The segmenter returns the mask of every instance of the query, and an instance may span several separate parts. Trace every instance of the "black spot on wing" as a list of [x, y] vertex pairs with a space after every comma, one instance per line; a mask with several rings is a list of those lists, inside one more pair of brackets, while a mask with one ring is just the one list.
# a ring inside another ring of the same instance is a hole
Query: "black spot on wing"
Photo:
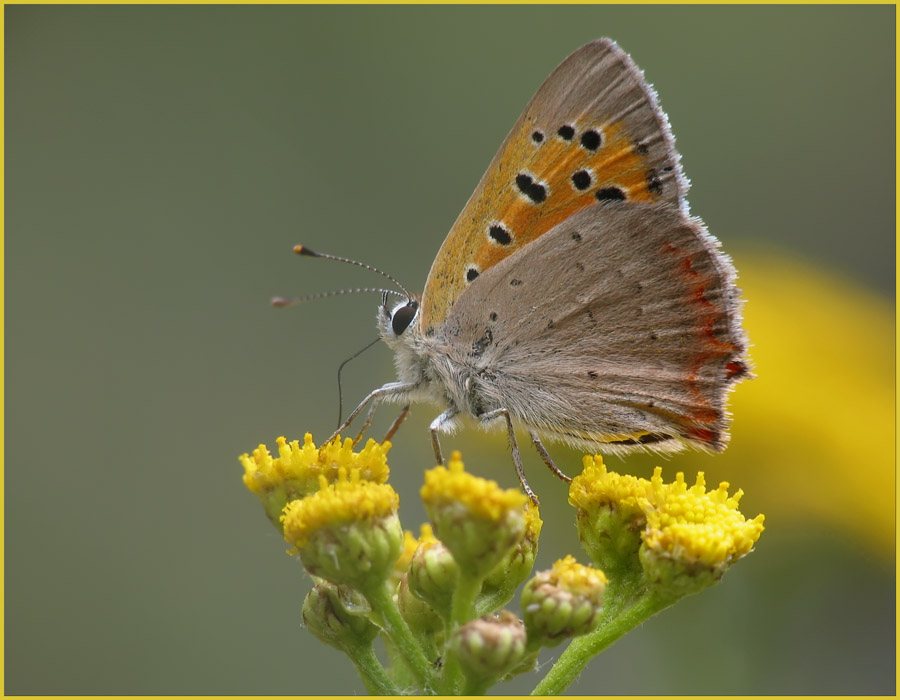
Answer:
[[592, 180], [590, 173], [585, 170], [578, 170], [571, 177], [572, 183], [577, 190], [582, 191], [590, 187]]
[[600, 201], [621, 201], [626, 199], [625, 193], [619, 187], [606, 187], [597, 191], [595, 196]]
[[495, 242], [501, 245], [509, 245], [512, 241], [512, 237], [509, 231], [499, 224], [496, 224], [489, 227], [489, 237]]
[[564, 140], [571, 141], [575, 134], [575, 130], [572, 126], [568, 125], [563, 125], [557, 130], [557, 134]]
[[580, 140], [582, 147], [593, 152], [597, 150], [602, 144], [602, 138], [600, 132], [593, 130], [588, 130], [583, 133]]
[[515, 179], [516, 185], [521, 192], [533, 202], [538, 204], [546, 200], [547, 194], [547, 188], [540, 183], [535, 181], [531, 176], [526, 173], [519, 173]]

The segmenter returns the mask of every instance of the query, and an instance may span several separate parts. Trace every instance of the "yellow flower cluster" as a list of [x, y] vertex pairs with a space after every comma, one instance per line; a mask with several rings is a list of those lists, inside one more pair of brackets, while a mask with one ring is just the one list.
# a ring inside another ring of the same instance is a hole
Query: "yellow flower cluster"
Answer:
[[390, 485], [362, 480], [358, 468], [348, 474], [343, 467], [338, 473], [338, 479], [330, 485], [324, 475], [319, 476], [320, 491], [305, 498], [291, 502], [285, 508], [281, 518], [286, 539], [301, 548], [307, 545], [312, 534], [319, 530], [362, 521], [384, 518], [396, 513], [400, 498]]
[[740, 489], [732, 496], [728, 495], [729, 484], [723, 481], [717, 489], [706, 492], [703, 472], [697, 474], [695, 485], [688, 487], [680, 471], [674, 483], [664, 485], [661, 475], [661, 468], [657, 466], [649, 484], [648, 492], [651, 508], [647, 510], [647, 525], [644, 535], [645, 544], [658, 553], [687, 562], [698, 563], [711, 567], [726, 565], [750, 552], [763, 530], [763, 514], [748, 522], [737, 508], [743, 493]]
[[[677, 473], [675, 483], [664, 484], [659, 466], [650, 480], [608, 472], [599, 455], [584, 458], [584, 472], [574, 479], [570, 487], [569, 500], [582, 514], [595, 514], [603, 510], [614, 512], [616, 518], [630, 522], [633, 527], [643, 529], [641, 536], [644, 546], [658, 556], [677, 559], [685, 564], [699, 564], [712, 568], [726, 566], [749, 552], [763, 531], [763, 514], [747, 521], [737, 508], [743, 492], [728, 496], [728, 484], [724, 482], [715, 490], [707, 492], [703, 475], [699, 473], [695, 484], [688, 488], [683, 473]], [[595, 518], [580, 518], [580, 522], [596, 522]]]
[[315, 491], [318, 486], [320, 476], [324, 476], [329, 483], [337, 480], [339, 469], [358, 470], [364, 480], [384, 484], [388, 477], [387, 454], [391, 446], [390, 441], [380, 444], [371, 439], [360, 452], [354, 452], [352, 439], [342, 441], [338, 438], [317, 448], [310, 433], [306, 433], [302, 447], [298, 440], [288, 441], [283, 437], [277, 438], [278, 458], [273, 458], [265, 445], [261, 445], [250, 455], [244, 454], [239, 457], [245, 471], [243, 481], [247, 488], [258, 495], [280, 488], [287, 488], [290, 496], [299, 497]]
[[640, 513], [646, 496], [645, 481], [626, 474], [608, 472], [601, 455], [587, 455], [582, 458], [583, 472], [571, 482], [569, 493], [569, 502], [577, 508], [609, 506], [628, 513]]
[[[266, 512], [316, 583], [303, 605], [303, 620], [315, 636], [352, 657], [372, 693], [397, 695], [413, 685], [425, 694], [483, 694], [495, 681], [534, 669], [539, 650], [575, 638], [567, 652], [578, 666], [621, 635], [676, 600], [715, 583], [729, 565], [750, 551], [763, 530], [763, 515], [748, 522], [737, 508], [742, 492], [729, 496], [726, 482], [707, 493], [702, 473], [690, 487], [680, 472], [672, 484], [664, 484], [658, 467], [650, 480], [608, 472], [600, 456], [583, 458], [584, 472], [572, 481], [568, 500], [576, 506], [579, 537], [595, 566], [583, 566], [569, 555], [527, 580], [535, 561], [542, 522], [538, 508], [518, 489], [502, 489], [496, 482], [467, 474], [458, 451], [446, 464], [427, 471], [421, 494], [431, 524], [422, 524], [419, 538], [403, 529], [398, 515], [399, 495], [386, 483], [388, 443], [370, 442], [357, 454], [351, 440], [335, 440], [318, 448], [308, 433], [302, 442], [278, 438], [278, 457], [273, 457], [264, 445], [241, 459], [246, 487], [260, 498]], [[371, 644], [382, 633], [404, 669], [396, 669], [402, 688], [380, 666]], [[504, 609], [522, 583], [522, 620]], [[538, 691], [558, 687], [545, 683]]]
[[425, 475], [425, 484], [421, 490], [421, 496], [427, 507], [449, 503], [462, 504], [472, 515], [496, 522], [505, 519], [510, 511], [521, 509], [528, 499], [522, 492], [512, 489], [503, 489], [494, 481], [476, 477], [465, 472], [460, 453], [454, 451], [446, 467], [440, 466], [427, 471]]

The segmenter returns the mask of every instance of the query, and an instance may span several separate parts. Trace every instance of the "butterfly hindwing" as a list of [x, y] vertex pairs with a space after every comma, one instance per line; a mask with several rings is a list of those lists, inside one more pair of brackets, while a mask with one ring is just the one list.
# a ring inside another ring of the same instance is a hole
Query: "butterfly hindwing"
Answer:
[[423, 297], [421, 322], [426, 336], [444, 321], [461, 292], [481, 274], [578, 212], [601, 201], [667, 202], [680, 209], [688, 186], [681, 173], [670, 129], [653, 92], [632, 60], [611, 40], [601, 39], [585, 45], [568, 57], [545, 81], [510, 132], [444, 242], [431, 268]]
[[740, 323], [740, 302], [731, 264], [699, 222], [671, 204], [595, 204], [572, 216], [529, 245], [495, 265], [462, 293], [440, 331], [456, 365], [467, 368], [473, 378], [470, 395], [480, 397], [486, 411], [501, 405], [521, 421], [549, 437], [577, 444], [670, 449], [689, 444], [716, 451], [725, 447], [728, 423], [725, 402], [728, 386], [747, 372], [746, 341]]

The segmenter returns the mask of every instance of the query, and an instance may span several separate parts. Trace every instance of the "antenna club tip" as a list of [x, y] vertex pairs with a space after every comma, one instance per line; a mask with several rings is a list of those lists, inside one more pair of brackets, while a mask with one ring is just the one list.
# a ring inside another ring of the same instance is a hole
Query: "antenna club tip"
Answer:
[[289, 300], [283, 297], [273, 297], [270, 301], [271, 306], [277, 308], [284, 307], [289, 305]]
[[305, 246], [301, 245], [297, 245], [292, 249], [296, 254], [301, 255], [316, 257], [318, 253], [316, 253], [309, 248]]

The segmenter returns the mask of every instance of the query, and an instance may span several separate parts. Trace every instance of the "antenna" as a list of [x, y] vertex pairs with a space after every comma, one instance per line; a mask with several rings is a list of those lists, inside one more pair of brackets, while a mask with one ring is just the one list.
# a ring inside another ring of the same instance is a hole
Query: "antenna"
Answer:
[[377, 288], [356, 288], [354, 289], [349, 289], [330, 291], [311, 294], [300, 297], [273, 297], [270, 302], [273, 307], [280, 308], [291, 306], [318, 299], [342, 295], [361, 293], [381, 293], [385, 301], [386, 295], [391, 294], [402, 298], [403, 294], [393, 290], [388, 290]]
[[348, 258], [322, 253], [316, 252], [303, 245], [296, 245], [293, 250], [299, 255], [328, 259], [354, 265], [374, 272], [383, 276], [391, 281], [406, 295], [407, 299], [412, 300], [413, 296], [409, 293], [405, 287], [397, 281], [394, 277], [379, 269], [369, 265]]

